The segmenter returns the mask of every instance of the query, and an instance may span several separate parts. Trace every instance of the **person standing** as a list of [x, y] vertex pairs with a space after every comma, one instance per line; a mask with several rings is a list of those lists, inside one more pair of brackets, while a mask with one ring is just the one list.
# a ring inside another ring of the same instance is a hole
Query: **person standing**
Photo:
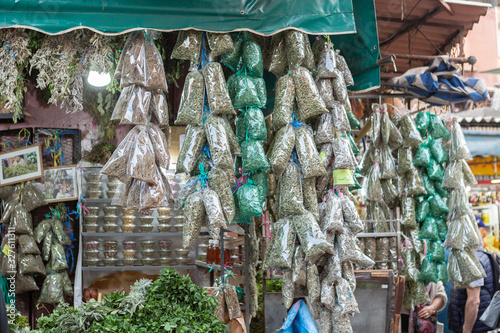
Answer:
[[499, 288], [498, 273], [498, 266], [493, 256], [487, 253], [482, 249], [476, 249], [476, 254], [486, 273], [486, 277], [472, 282], [468, 288], [460, 289], [456, 289], [452, 288], [450, 297], [450, 301], [448, 311], [448, 327], [455, 333], [487, 333], [491, 328], [482, 323], [479, 319], [490, 303], [495, 292]]

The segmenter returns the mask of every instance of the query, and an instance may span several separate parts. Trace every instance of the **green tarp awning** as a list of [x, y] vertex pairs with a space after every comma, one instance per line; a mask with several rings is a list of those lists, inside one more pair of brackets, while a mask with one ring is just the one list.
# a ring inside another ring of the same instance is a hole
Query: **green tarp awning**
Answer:
[[155, 0], [55, 0], [51, 1], [37, 0], [0, 0], [0, 28], [13, 27], [25, 27], [42, 31], [51, 34], [61, 33], [77, 28], [87, 28], [106, 34], [115, 34], [147, 28], [168, 31], [192, 28], [208, 31], [223, 32], [246, 30], [265, 35], [292, 28], [306, 32], [312, 35], [332, 35], [332, 41], [345, 57], [353, 73], [356, 85], [349, 90], [358, 91], [380, 86], [380, 73], [376, 62], [379, 57], [375, 10], [373, 0], [310, 0], [306, 1], [292, 0]]

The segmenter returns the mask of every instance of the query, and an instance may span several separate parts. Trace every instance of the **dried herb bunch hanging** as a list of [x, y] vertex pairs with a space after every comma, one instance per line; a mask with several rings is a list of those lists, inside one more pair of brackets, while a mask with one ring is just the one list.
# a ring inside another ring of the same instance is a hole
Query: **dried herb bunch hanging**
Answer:
[[29, 38], [23, 29], [5, 29], [0, 32], [0, 41], [3, 45], [0, 49], [0, 101], [4, 108], [14, 112], [13, 121], [16, 123], [22, 113], [22, 105], [23, 95], [26, 90], [24, 86], [24, 70], [28, 57], [32, 54], [28, 46]]

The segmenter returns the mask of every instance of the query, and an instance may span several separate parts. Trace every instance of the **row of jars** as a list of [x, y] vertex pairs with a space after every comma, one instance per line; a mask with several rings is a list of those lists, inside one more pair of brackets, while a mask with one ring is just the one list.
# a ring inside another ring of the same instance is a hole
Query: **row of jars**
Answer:
[[[88, 198], [93, 199], [98, 199], [103, 195], [102, 186], [102, 181], [101, 183], [102, 174], [99, 172], [88, 172], [87, 175], [88, 180], [85, 185], [87, 189], [86, 193]], [[118, 191], [118, 187], [123, 183], [119, 181], [116, 177], [108, 177], [108, 180], [106, 184], [108, 188], [106, 192], [107, 197], [111, 199], [115, 196]]]

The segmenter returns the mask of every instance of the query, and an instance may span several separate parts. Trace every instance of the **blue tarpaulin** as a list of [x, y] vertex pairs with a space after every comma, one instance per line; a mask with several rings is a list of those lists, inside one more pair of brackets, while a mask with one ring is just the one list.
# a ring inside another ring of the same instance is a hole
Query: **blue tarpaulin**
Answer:
[[392, 79], [388, 82], [388, 86], [401, 91], [405, 91], [426, 102], [436, 105], [447, 105], [453, 103], [469, 100], [476, 102], [484, 101], [490, 98], [484, 80], [473, 78], [465, 78], [459, 74], [459, 69], [455, 64], [448, 62], [448, 56], [437, 56], [428, 67], [420, 67], [411, 69], [401, 76]]
[[464, 135], [469, 149], [473, 157], [474, 156], [480, 156], [484, 157], [491, 156], [500, 156], [500, 147], [499, 143], [500, 131], [489, 131], [467, 130], [463, 130]]

